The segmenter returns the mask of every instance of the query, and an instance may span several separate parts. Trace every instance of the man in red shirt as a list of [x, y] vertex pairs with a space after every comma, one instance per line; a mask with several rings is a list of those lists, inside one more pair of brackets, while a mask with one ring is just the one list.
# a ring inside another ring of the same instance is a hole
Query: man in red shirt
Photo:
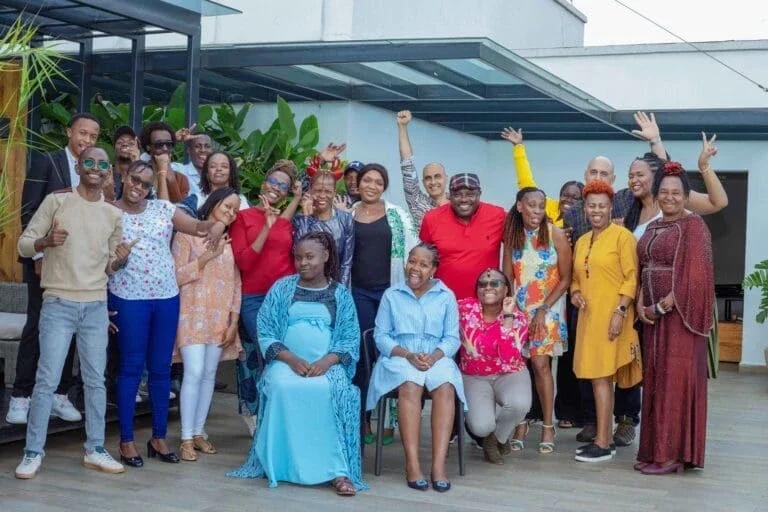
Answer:
[[449, 184], [449, 202], [426, 213], [423, 219], [420, 231], [420, 238], [423, 242], [434, 244], [438, 250], [440, 263], [435, 276], [440, 279], [454, 292], [457, 300], [475, 295], [475, 283], [481, 272], [489, 268], [499, 268], [501, 242], [506, 213], [501, 207], [480, 201], [481, 191], [478, 175], [471, 173], [461, 173], [451, 177]]

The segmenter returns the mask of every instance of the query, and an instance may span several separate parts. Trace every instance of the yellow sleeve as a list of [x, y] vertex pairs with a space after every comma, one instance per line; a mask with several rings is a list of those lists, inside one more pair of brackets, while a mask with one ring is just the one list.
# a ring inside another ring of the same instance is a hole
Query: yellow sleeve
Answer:
[[[513, 145], [513, 159], [516, 171], [518, 189], [530, 187], [538, 188], [532, 173], [531, 167], [525, 151], [525, 146], [522, 144]], [[545, 212], [549, 219], [559, 227], [562, 227], [562, 223], [560, 211], [559, 201], [548, 196], [546, 198]]]
[[637, 284], [638, 262], [636, 247], [636, 241], [633, 235], [628, 230], [621, 228], [619, 235], [618, 243], [620, 264], [622, 269], [623, 280], [619, 290], [619, 294], [628, 297], [635, 298]]

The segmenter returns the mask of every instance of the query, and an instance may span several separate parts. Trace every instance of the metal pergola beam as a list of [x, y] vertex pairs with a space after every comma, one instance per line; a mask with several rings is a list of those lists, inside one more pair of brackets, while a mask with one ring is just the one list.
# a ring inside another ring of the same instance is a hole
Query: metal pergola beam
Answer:
[[135, 20], [145, 25], [155, 26], [188, 36], [199, 34], [200, 30], [200, 14], [183, 8], [164, 1], [150, 0], [72, 0], [74, 3]]
[[434, 79], [440, 80], [461, 93], [466, 97], [477, 99], [483, 99], [487, 97], [486, 85], [456, 72], [434, 61], [419, 61], [409, 62], [401, 61], [397, 63]]
[[130, 124], [136, 133], [139, 133], [143, 119], [144, 81], [144, 60], [146, 47], [144, 35], [132, 39], [131, 62], [130, 93], [130, 111], [129, 120]]
[[78, 93], [79, 97], [78, 106], [79, 104], [78, 112], [82, 113], [90, 111], [90, 101], [92, 97], [93, 55], [93, 41], [89, 39], [80, 43], [79, 60], [81, 67], [78, 79]]

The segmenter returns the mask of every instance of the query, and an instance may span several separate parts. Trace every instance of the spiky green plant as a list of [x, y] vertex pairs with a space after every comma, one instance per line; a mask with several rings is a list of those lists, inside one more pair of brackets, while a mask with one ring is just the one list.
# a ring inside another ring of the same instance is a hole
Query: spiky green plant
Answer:
[[761, 291], [761, 301], [758, 307], [758, 312], [756, 316], [756, 321], [762, 325], [768, 317], [768, 259], [756, 264], [754, 272], [747, 276], [744, 280], [742, 285], [745, 290], [757, 288]]
[[[69, 58], [61, 53], [55, 45], [34, 45], [37, 32], [33, 18], [25, 22], [20, 15], [0, 36], [0, 73], [20, 71], [20, 86], [16, 95], [11, 95], [8, 103], [2, 106], [2, 112], [14, 111], [18, 113], [8, 119], [7, 131], [8, 135], [1, 169], [5, 170], [12, 150], [19, 145], [31, 147], [24, 117], [29, 102], [36, 95], [44, 95], [46, 88], [55, 86], [53, 81], [57, 79], [72, 83], [59, 65], [61, 61]], [[18, 213], [18, 207], [14, 207], [12, 199], [14, 192], [11, 188], [4, 171], [0, 175], [0, 233], [3, 233], [8, 224]]]

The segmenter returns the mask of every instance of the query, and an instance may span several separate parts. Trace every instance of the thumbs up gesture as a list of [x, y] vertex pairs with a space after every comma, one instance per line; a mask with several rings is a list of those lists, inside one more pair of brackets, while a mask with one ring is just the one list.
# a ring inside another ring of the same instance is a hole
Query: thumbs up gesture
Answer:
[[115, 256], [114, 267], [119, 268], [125, 265], [130, 255], [133, 246], [138, 242], [138, 238], [128, 243], [124, 242], [119, 244], [116, 248], [115, 252]]
[[61, 226], [58, 219], [54, 217], [53, 224], [51, 229], [46, 237], [45, 244], [46, 247], [58, 247], [63, 245], [66, 240], [68, 236], [68, 231]]

